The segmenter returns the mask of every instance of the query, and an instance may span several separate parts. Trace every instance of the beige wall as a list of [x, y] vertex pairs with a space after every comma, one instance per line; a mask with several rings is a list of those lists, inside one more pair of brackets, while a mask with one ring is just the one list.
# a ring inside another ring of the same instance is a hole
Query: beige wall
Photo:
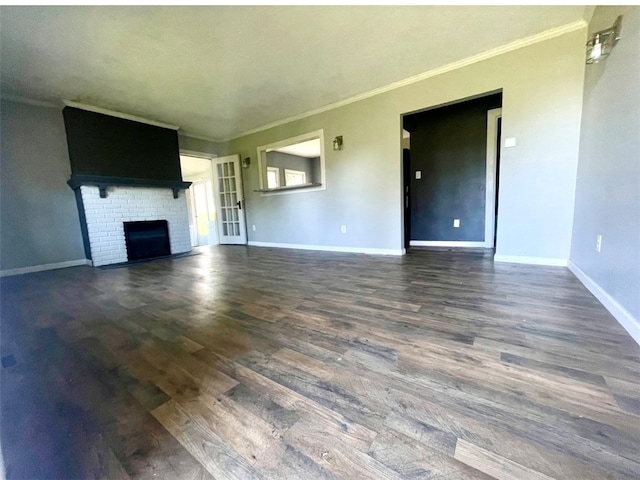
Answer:
[[[503, 137], [517, 137], [517, 147], [503, 150], [502, 162], [497, 253], [504, 256], [521, 256], [551, 259], [567, 259], [570, 249], [583, 88], [585, 28], [578, 30], [363, 100], [231, 141], [220, 149], [252, 158], [251, 168], [243, 170], [250, 241], [383, 249], [399, 252], [402, 247], [401, 136], [401, 114], [408, 113], [489, 92], [503, 90]], [[259, 188], [256, 147], [319, 129], [324, 129], [328, 188], [324, 191], [265, 197], [253, 191]], [[344, 151], [333, 152], [331, 141], [335, 135], [344, 135]], [[347, 234], [339, 233], [342, 223], [348, 226]]]

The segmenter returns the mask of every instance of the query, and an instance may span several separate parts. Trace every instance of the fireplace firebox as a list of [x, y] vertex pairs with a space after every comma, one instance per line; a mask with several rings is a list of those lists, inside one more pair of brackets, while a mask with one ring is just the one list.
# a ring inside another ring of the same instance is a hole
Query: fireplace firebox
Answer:
[[156, 220], [152, 221], [144, 221], [124, 222], [125, 240], [128, 260], [132, 261], [170, 255], [171, 253], [168, 225], [167, 220]]

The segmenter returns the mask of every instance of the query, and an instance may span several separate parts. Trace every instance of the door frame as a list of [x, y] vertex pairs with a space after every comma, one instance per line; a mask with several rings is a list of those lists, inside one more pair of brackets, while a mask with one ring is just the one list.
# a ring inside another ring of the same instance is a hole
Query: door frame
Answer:
[[[188, 214], [190, 222], [193, 221], [193, 225], [196, 230], [195, 233], [196, 246], [189, 238], [193, 248], [203, 246], [219, 245], [219, 236], [217, 218], [215, 224], [215, 231], [213, 237], [214, 239], [212, 244], [211, 240], [212, 234], [211, 229], [209, 229], [209, 240], [205, 245], [200, 244], [198, 237], [196, 211], [194, 190], [192, 190], [191, 186], [185, 191], [185, 195], [188, 205]], [[204, 159], [209, 160], [209, 179], [212, 185], [213, 204], [217, 215], [217, 201], [215, 197], [213, 161], [217, 158], [216, 154], [185, 149], [179, 149], [179, 155]], [[202, 180], [199, 180], [192, 183], [197, 183]], [[209, 209], [209, 205], [207, 205], [207, 210]]]
[[497, 160], [499, 144], [498, 133], [498, 119], [502, 117], [502, 108], [487, 110], [487, 135], [486, 158], [486, 180], [485, 189], [486, 193], [485, 208], [485, 223], [484, 248], [493, 248], [496, 233], [495, 229], [496, 223], [495, 219], [496, 191], [497, 177], [499, 173], [497, 170]]

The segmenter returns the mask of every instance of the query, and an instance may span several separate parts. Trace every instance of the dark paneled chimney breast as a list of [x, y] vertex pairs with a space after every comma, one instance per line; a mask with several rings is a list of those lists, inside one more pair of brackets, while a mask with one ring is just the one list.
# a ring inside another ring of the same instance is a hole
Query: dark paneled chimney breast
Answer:
[[176, 199], [179, 190], [188, 188], [192, 183], [182, 181], [177, 130], [170, 129], [67, 106], [63, 110], [72, 175], [68, 183], [75, 190], [84, 185], [94, 185], [100, 188], [101, 197], [105, 198], [107, 186], [125, 186], [167, 188], [172, 189]]

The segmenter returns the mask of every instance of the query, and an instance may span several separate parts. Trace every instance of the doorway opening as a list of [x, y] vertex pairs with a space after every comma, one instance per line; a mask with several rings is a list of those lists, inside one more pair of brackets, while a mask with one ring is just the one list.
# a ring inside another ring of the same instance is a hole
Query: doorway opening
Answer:
[[190, 234], [192, 247], [214, 245], [219, 243], [217, 228], [217, 220], [214, 191], [213, 187], [212, 162], [210, 158], [191, 155], [181, 154], [180, 158], [183, 180], [192, 182], [191, 187], [186, 191], [186, 195], [189, 217]]
[[423, 110], [402, 115], [402, 157], [404, 241], [405, 247], [446, 247], [495, 249], [497, 226], [502, 94], [498, 91]]

